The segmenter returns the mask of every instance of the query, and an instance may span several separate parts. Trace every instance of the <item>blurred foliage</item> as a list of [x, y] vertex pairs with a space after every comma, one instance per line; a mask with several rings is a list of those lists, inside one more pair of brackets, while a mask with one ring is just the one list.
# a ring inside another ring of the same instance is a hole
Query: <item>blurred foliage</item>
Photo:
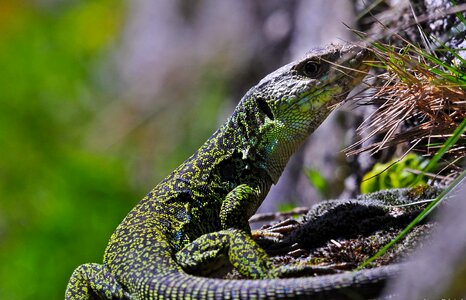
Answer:
[[328, 198], [330, 195], [329, 185], [326, 178], [319, 172], [319, 170], [313, 168], [310, 168], [306, 169], [306, 174], [309, 181], [312, 186], [318, 191], [322, 198]]
[[101, 107], [110, 101], [108, 87], [101, 83], [102, 67], [110, 48], [118, 39], [122, 26], [123, 6], [121, 1], [94, 0], [85, 1], [0, 1], [0, 83], [0, 143], [1, 147], [0, 180], [0, 299], [63, 299], [65, 287], [71, 273], [77, 265], [90, 261], [100, 262], [108, 239], [116, 226], [142, 194], [128, 184], [128, 170], [116, 153], [99, 153], [90, 149], [85, 142], [91, 122]]
[[409, 170], [422, 170], [428, 162], [420, 157], [413, 153], [409, 153], [399, 161], [395, 159], [387, 163], [378, 163], [374, 165], [373, 169], [364, 175], [361, 185], [361, 193], [368, 193], [393, 188], [397, 188], [410, 187], [413, 183], [420, 184], [426, 184], [424, 179], [418, 181], [418, 176]]
[[283, 202], [278, 205], [277, 211], [280, 212], [288, 212], [296, 208], [297, 207], [295, 203], [287, 202]]

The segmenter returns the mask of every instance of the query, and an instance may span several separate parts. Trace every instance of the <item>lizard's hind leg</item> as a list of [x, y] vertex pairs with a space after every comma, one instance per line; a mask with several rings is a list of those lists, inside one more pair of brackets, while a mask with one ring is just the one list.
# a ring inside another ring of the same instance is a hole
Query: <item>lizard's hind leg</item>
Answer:
[[176, 253], [176, 259], [178, 264], [186, 271], [192, 274], [208, 276], [217, 271], [227, 264], [234, 267], [244, 276], [248, 278], [255, 279], [275, 278], [277, 275], [272, 264], [264, 250], [259, 247], [249, 234], [234, 228], [202, 235], [197, 239], [192, 242]]
[[129, 295], [121, 286], [112, 275], [108, 269], [103, 265], [92, 263], [84, 264], [76, 268], [71, 277], [66, 290], [65, 297], [66, 300], [91, 300], [104, 299], [121, 300], [130, 299]]

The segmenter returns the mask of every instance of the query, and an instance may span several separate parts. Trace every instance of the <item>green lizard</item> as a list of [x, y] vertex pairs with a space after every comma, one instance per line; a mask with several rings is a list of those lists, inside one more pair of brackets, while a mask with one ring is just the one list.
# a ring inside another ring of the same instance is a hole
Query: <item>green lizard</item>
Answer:
[[[360, 83], [367, 67], [362, 61], [369, 58], [369, 51], [357, 46], [332, 46], [326, 49], [313, 51], [304, 58], [286, 65], [267, 76], [246, 93], [228, 120], [196, 152], [145, 196], [116, 229], [110, 240], [104, 255], [104, 264], [85, 264], [78, 267], [70, 279], [65, 297], [69, 300], [81, 299], [260, 299], [297, 298], [308, 295], [337, 297], [345, 287], [376, 285], [394, 271], [390, 268], [324, 276], [320, 278], [312, 277], [277, 279], [282, 275], [291, 273], [295, 267], [275, 268], [265, 253], [252, 238], [247, 220], [253, 215], [273, 184], [277, 182], [290, 156], [323, 121], [336, 103], [343, 101], [350, 90]], [[234, 266], [248, 280], [226, 280], [212, 277], [222, 274]]]

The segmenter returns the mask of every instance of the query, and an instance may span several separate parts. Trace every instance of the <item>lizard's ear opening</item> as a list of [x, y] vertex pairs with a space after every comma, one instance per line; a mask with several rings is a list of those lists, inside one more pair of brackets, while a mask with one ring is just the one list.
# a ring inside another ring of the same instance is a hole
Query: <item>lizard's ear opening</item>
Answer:
[[262, 98], [258, 98], [257, 101], [259, 110], [266, 115], [269, 119], [274, 120], [274, 116], [267, 102]]

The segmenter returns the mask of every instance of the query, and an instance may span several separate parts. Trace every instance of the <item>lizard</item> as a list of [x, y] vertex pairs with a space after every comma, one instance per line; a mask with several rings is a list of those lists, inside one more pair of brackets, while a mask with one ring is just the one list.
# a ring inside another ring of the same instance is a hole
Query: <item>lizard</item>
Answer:
[[[269, 74], [247, 92], [224, 124], [190, 157], [147, 194], [128, 214], [112, 235], [105, 251], [103, 264], [89, 263], [77, 267], [70, 278], [65, 295], [66, 300], [89, 299], [292, 299], [301, 297], [346, 298], [346, 288], [360, 287], [362, 291], [369, 291], [374, 287], [380, 288], [386, 278], [396, 271], [390, 267], [315, 277], [285, 278], [303, 266], [274, 267], [266, 253], [252, 238], [248, 220], [255, 212], [264, 199], [272, 185], [277, 182], [290, 157], [313, 131], [321, 124], [336, 105], [344, 101], [349, 92], [362, 81], [369, 66], [363, 62], [373, 57], [368, 49], [358, 45], [331, 45], [326, 48], [313, 50], [304, 57], [288, 64]], [[229, 280], [218, 277], [234, 267], [248, 280]]]

